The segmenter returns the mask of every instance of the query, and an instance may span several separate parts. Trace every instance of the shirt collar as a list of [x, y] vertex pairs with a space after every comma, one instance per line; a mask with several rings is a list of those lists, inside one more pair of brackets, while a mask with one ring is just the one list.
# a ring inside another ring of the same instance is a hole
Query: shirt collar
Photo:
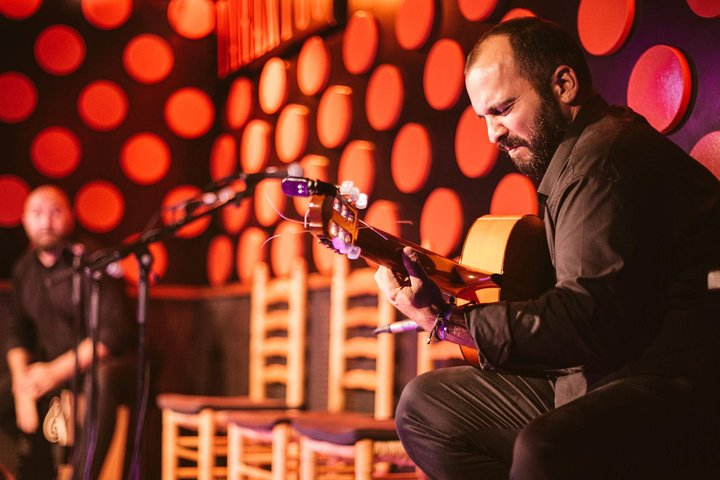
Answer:
[[599, 119], [602, 113], [608, 105], [606, 101], [599, 95], [595, 95], [586, 101], [582, 106], [577, 116], [569, 127], [567, 132], [557, 149], [552, 158], [537, 190], [540, 202], [544, 204], [558, 178], [564, 169], [571, 152], [583, 130], [590, 124]]

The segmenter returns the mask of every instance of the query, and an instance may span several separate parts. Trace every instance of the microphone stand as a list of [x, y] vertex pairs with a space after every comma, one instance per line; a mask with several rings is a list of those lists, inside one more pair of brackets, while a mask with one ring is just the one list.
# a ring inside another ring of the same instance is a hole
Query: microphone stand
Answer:
[[[153, 259], [147, 246], [171, 235], [187, 224], [206, 216], [211, 215], [231, 203], [236, 205], [253, 193], [256, 185], [265, 178], [282, 178], [278, 176], [247, 175], [243, 177], [245, 181], [245, 189], [234, 193], [230, 198], [225, 199], [216, 197], [216, 201], [210, 205], [202, 203], [195, 209], [187, 213], [185, 217], [172, 224], [148, 230], [134, 242], [80, 262], [64, 274], [68, 277], [78, 271], [83, 271], [87, 274], [93, 273], [92, 278], [96, 277], [95, 272], [104, 272], [109, 265], [133, 254], [138, 258], [140, 275], [138, 290], [137, 322], [138, 326], [138, 378], [135, 414], [133, 419], [134, 429], [131, 463], [128, 470], [128, 480], [136, 480], [140, 478], [140, 463], [139, 454], [142, 441], [142, 431], [148, 393], [148, 367], [146, 367], [146, 339], [147, 307], [149, 295], [149, 274]], [[95, 383], [96, 354], [95, 347], [99, 328], [94, 328], [94, 333], [92, 353], [91, 386]], [[95, 301], [91, 299], [90, 318], [94, 317], [96, 323], [99, 303], [95, 294]], [[83, 467], [85, 475], [79, 477], [76, 470], [73, 474], [73, 478], [87, 478], [93, 465], [86, 463]], [[95, 443], [91, 437], [86, 458], [91, 462], [94, 455]], [[95, 391], [91, 388], [92, 398], [86, 400], [89, 406], [94, 401]], [[99, 323], [90, 326], [97, 327]], [[187, 201], [188, 206], [192, 203]]]

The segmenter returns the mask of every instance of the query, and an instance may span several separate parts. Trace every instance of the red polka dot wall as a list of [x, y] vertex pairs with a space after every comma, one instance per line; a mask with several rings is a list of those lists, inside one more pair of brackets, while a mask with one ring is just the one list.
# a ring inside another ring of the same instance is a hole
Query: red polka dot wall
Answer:
[[[225, 53], [216, 36], [227, 28], [223, 14], [234, 0], [172, 0], [165, 2], [134, 0], [0, 0], [0, 34], [4, 45], [15, 45], [0, 52], [0, 133], [4, 157], [0, 165], [0, 226], [4, 253], [0, 274], [6, 277], [11, 261], [25, 246], [19, 223], [22, 201], [33, 186], [54, 182], [69, 191], [78, 220], [78, 231], [110, 246], [127, 241], [152, 222], [172, 223], [184, 218], [183, 202], [198, 195], [210, 181], [298, 162], [307, 176], [337, 183], [350, 179], [371, 198], [364, 219], [372, 225], [450, 256], [459, 255], [465, 231], [479, 215], [537, 213], [536, 183], [516, 172], [507, 158], [488, 142], [485, 123], [474, 115], [464, 90], [463, 63], [478, 36], [492, 25], [513, 17], [534, 15], [560, 23], [577, 37], [585, 50], [598, 91], [611, 103], [628, 104], [720, 178], [720, 67], [714, 46], [720, 39], [720, 0], [411, 0], [334, 2], [337, 25], [306, 35], [282, 50], [268, 52], [254, 63], [217, 75]], [[307, 200], [284, 198], [276, 179], [259, 182], [252, 196], [212, 217], [193, 223], [153, 248], [162, 282], [218, 285], [248, 281], [253, 264], [262, 258], [269, 261], [275, 275], [285, 275], [289, 257], [305, 254], [315, 271], [329, 272], [332, 255], [301, 231]], [[125, 262], [129, 278], [136, 274], [132, 262]], [[301, 8], [306, 2], [288, 1], [289, 8]]]

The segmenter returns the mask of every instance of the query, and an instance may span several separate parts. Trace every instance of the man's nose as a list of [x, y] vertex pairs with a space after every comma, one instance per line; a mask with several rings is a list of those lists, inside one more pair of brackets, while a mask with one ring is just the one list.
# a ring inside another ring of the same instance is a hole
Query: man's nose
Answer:
[[488, 132], [488, 137], [491, 143], [496, 144], [499, 140], [507, 135], [507, 130], [502, 123], [495, 118], [491, 116], [485, 116]]

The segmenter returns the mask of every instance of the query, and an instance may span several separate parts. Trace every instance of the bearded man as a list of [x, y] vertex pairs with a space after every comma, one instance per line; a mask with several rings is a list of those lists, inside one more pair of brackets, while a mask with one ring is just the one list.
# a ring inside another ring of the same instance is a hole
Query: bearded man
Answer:
[[503, 22], [486, 32], [468, 56], [465, 73], [466, 88], [474, 111], [487, 122], [488, 135], [522, 172], [539, 179], [538, 194], [556, 283], [536, 298], [457, 307], [446, 302], [410, 248], [403, 251], [408, 280], [381, 266], [376, 275], [377, 283], [397, 309], [429, 331], [444, 319], [446, 339], [478, 349], [481, 368], [457, 367], [429, 372], [411, 381], [401, 395], [396, 418], [400, 439], [411, 457], [430, 479], [511, 479], [519, 480], [719, 478], [720, 300], [708, 287], [708, 273], [720, 265], [720, 184], [711, 173], [628, 108], [608, 105], [593, 89], [590, 73], [578, 43], [558, 26], [534, 17]]

